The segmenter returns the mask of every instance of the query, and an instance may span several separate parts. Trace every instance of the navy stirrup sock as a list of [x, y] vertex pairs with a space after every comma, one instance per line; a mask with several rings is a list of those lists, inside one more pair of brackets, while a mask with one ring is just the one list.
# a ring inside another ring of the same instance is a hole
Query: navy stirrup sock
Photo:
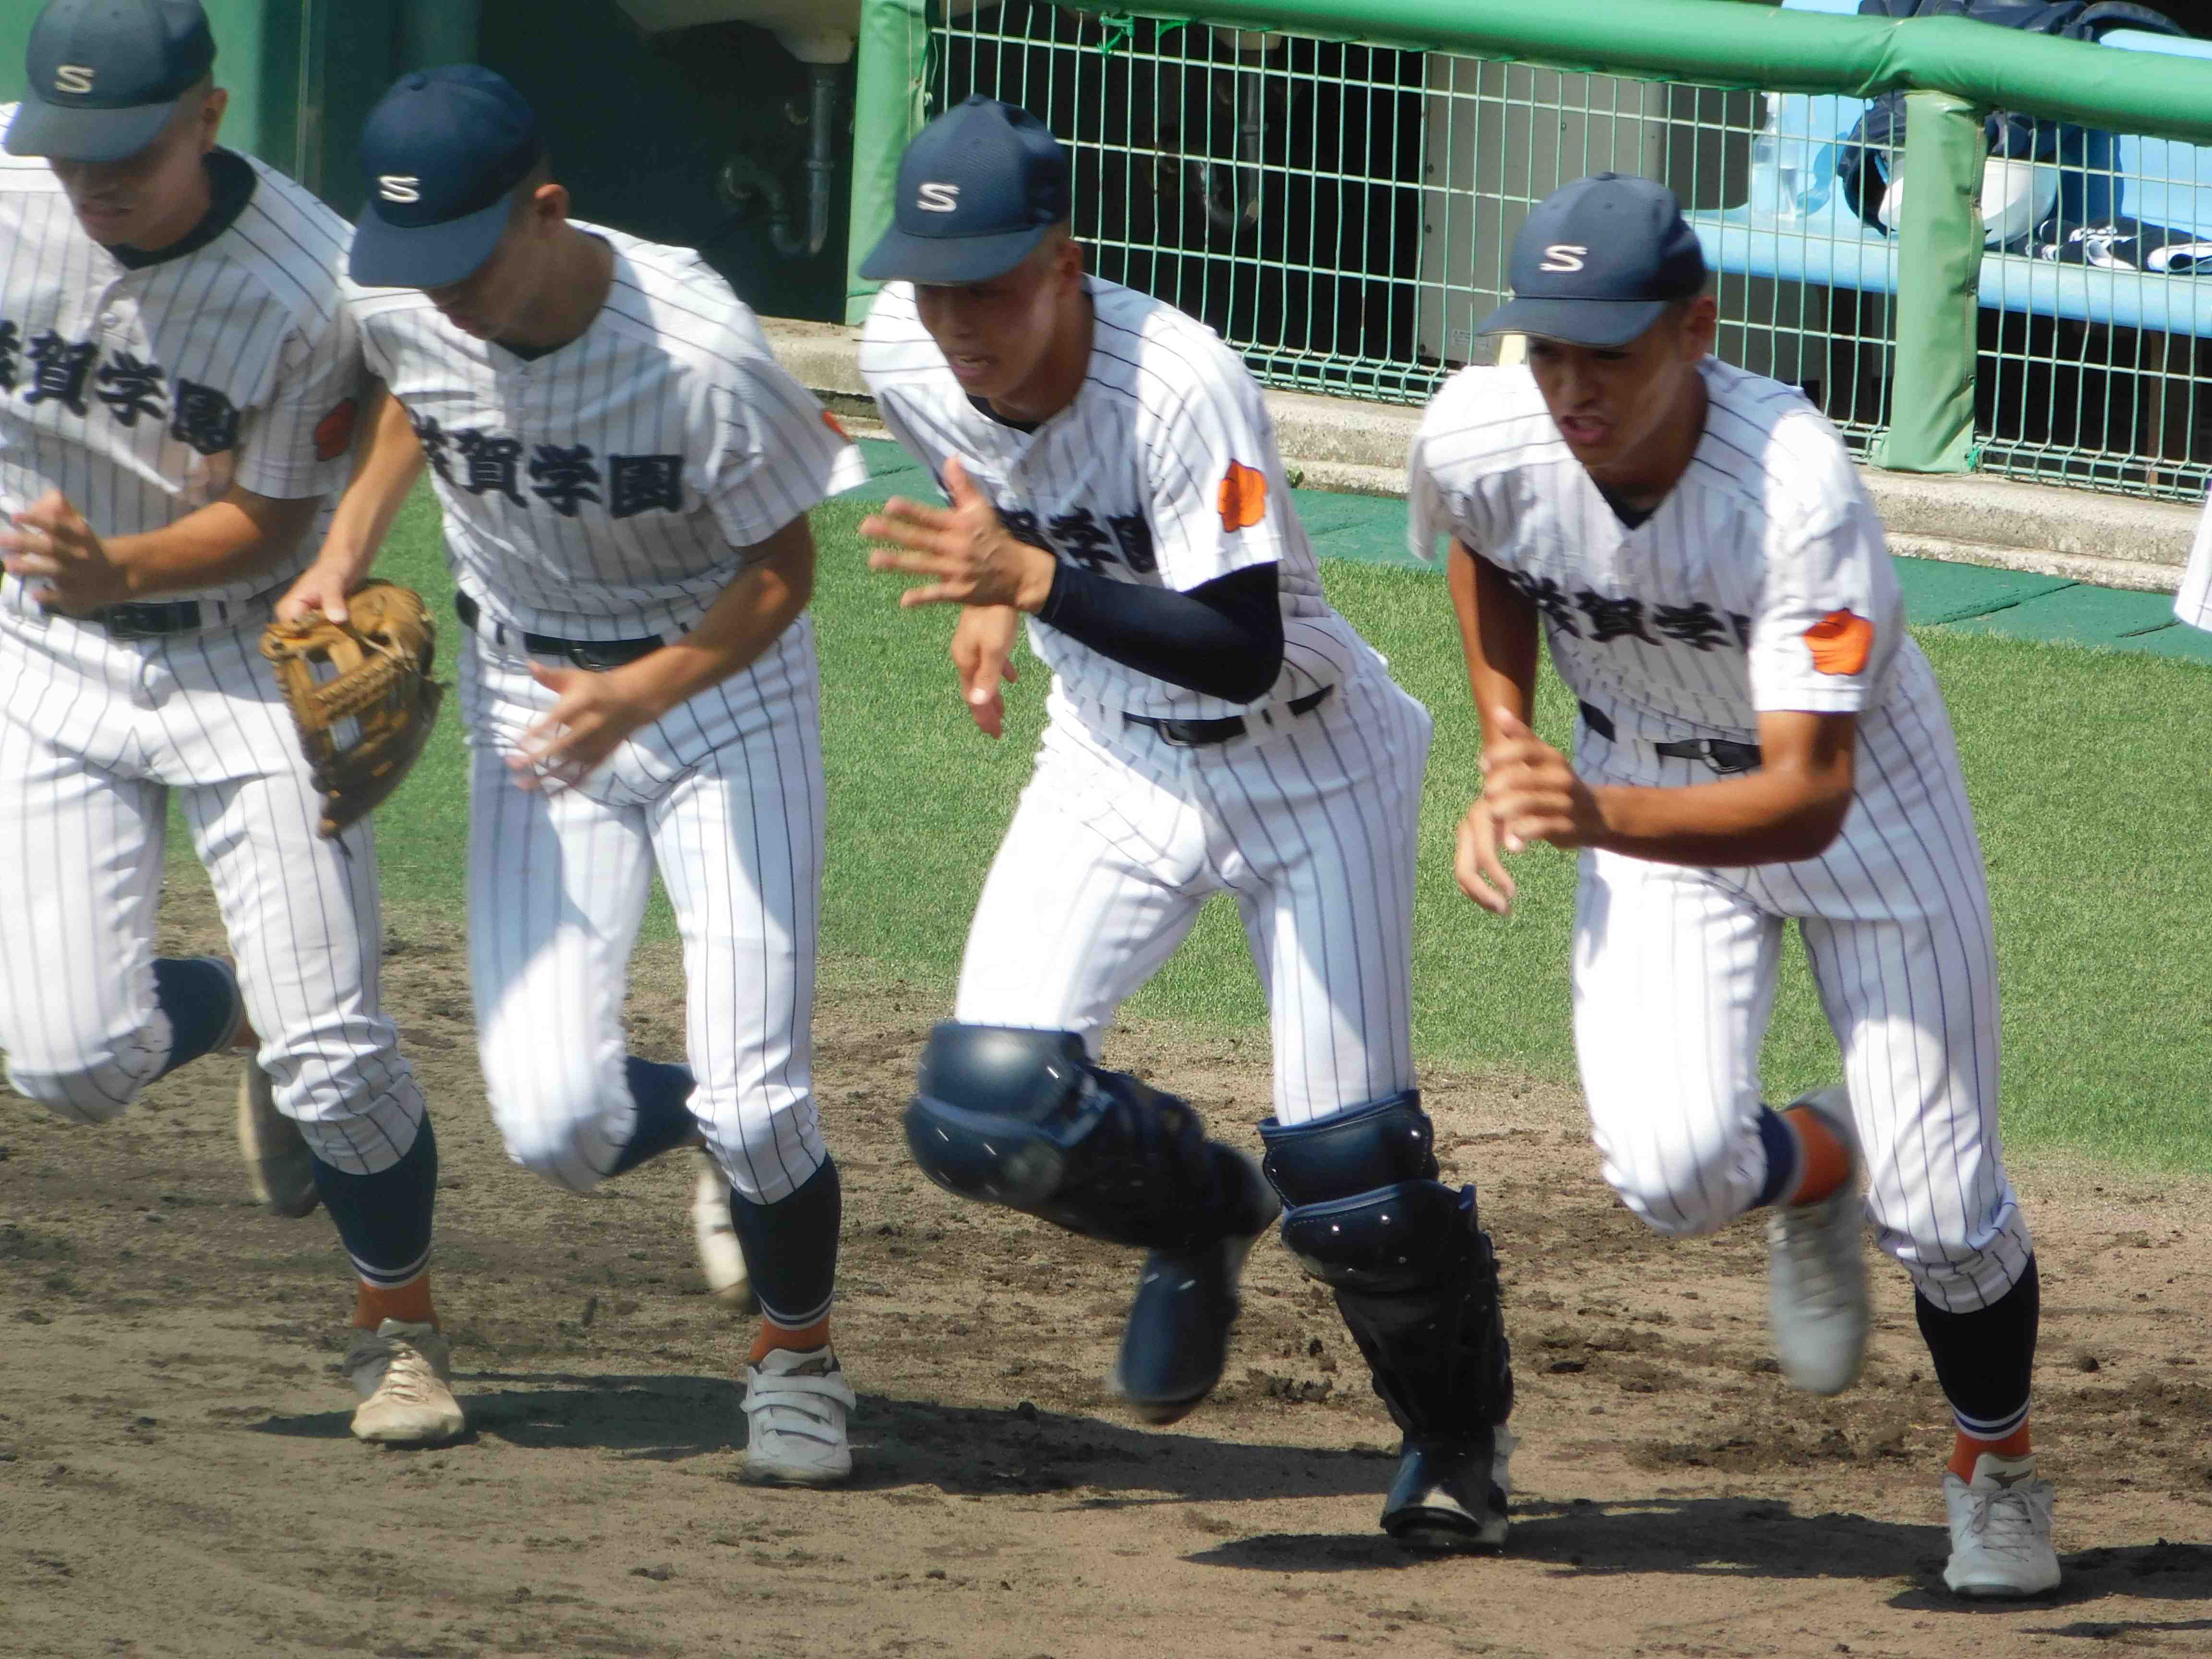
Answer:
[[697, 1126], [687, 1103], [694, 1087], [694, 1078], [687, 1066], [650, 1061], [632, 1055], [625, 1060], [626, 1078], [636, 1107], [633, 1136], [618, 1154], [610, 1175], [619, 1175], [685, 1143], [697, 1133]]
[[172, 1024], [170, 1053], [157, 1076], [163, 1076], [223, 1045], [236, 1027], [240, 1016], [239, 994], [234, 979], [223, 965], [205, 957], [184, 958], [156, 958], [152, 966], [156, 1003]]
[[842, 1210], [842, 1183], [835, 1162], [825, 1156], [821, 1167], [793, 1192], [773, 1204], [762, 1205], [732, 1190], [732, 1221], [764, 1316], [774, 1323], [787, 1329], [801, 1329], [825, 1317], [832, 1305]]
[[316, 1186], [362, 1280], [374, 1287], [389, 1290], [416, 1278], [428, 1267], [439, 1159], [434, 1133], [426, 1115], [407, 1153], [395, 1165], [373, 1175], [356, 1175], [337, 1170], [317, 1157], [313, 1164]]

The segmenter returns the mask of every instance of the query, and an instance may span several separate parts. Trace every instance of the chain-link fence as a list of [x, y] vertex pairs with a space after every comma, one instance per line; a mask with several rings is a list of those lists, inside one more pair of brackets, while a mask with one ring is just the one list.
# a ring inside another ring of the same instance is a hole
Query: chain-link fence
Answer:
[[[1036, 0], [931, 15], [927, 86], [933, 111], [978, 91], [1022, 104], [1050, 125], [1076, 157], [1078, 228], [1100, 274], [1164, 298], [1216, 328], [1271, 385], [1357, 397], [1419, 402], [1459, 365], [1490, 360], [1498, 345], [1474, 331], [1506, 293], [1510, 241], [1530, 206], [1562, 183], [1607, 168], [1664, 179], [1679, 193], [1706, 245], [1722, 306], [1721, 356], [1803, 387], [1862, 452], [1874, 447], [1891, 421], [1898, 306], [1901, 155], [1887, 131], [1864, 143], [1865, 100], [1630, 78], [1268, 32], [1090, 15]], [[2197, 277], [2196, 224], [2212, 229], [2212, 150], [2049, 123], [2048, 159], [1990, 173], [1991, 245], [1981, 260], [1973, 465], [2013, 476], [2178, 496], [2202, 495], [2211, 456], [2197, 338], [2212, 331], [2212, 246]]]

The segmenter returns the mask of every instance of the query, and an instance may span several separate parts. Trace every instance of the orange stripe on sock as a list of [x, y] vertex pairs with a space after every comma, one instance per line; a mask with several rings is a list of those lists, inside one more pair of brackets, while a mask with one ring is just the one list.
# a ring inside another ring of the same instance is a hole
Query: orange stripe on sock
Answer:
[[1814, 1203], [1832, 1194], [1850, 1176], [1850, 1158], [1845, 1147], [1820, 1115], [1809, 1108], [1800, 1106], [1787, 1110], [1781, 1115], [1798, 1138], [1802, 1167], [1797, 1184], [1787, 1200], [1790, 1204]]
[[822, 1347], [829, 1343], [830, 1329], [829, 1318], [825, 1317], [807, 1327], [795, 1329], [781, 1327], [764, 1317], [749, 1355], [748, 1364], [757, 1364], [771, 1352], [777, 1349], [804, 1351]]
[[374, 1286], [364, 1281], [359, 1285], [352, 1322], [355, 1327], [374, 1330], [386, 1318], [413, 1323], [439, 1324], [432, 1301], [429, 1274], [427, 1271], [403, 1285], [388, 1288]]
[[1961, 1431], [1955, 1435], [1954, 1449], [1946, 1468], [1963, 1481], [1971, 1481], [1978, 1458], [1986, 1454], [2010, 1459], [2027, 1456], [2032, 1449], [2029, 1425], [2025, 1422], [2011, 1434], [1999, 1440], [1978, 1439]]

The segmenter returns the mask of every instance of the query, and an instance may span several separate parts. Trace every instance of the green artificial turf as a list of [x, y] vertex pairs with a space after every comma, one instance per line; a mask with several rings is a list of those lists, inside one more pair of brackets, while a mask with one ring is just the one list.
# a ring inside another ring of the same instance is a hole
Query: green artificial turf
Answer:
[[[2201, 1074], [2212, 964], [2197, 934], [2212, 908], [2212, 780], [2200, 752], [2212, 726], [2212, 674], [2203, 665], [1938, 628], [1918, 630], [1949, 696], [1990, 861], [2003, 979], [2006, 1132], [2019, 1143], [2070, 1146], [2136, 1163], [2212, 1170], [2212, 1123]], [[831, 961], [890, 971], [947, 999], [982, 875], [1029, 772], [1045, 690], [1042, 667], [1024, 653], [1002, 742], [977, 734], [957, 699], [945, 652], [953, 618], [946, 608], [901, 611], [897, 580], [868, 572], [855, 528], [866, 506], [833, 502], [816, 517], [820, 559], [815, 611], [823, 667], [830, 817], [823, 945]], [[1522, 896], [1512, 919], [1490, 918], [1459, 897], [1450, 875], [1451, 828], [1474, 787], [1474, 732], [1443, 586], [1431, 574], [1371, 563], [1331, 561], [1324, 567], [1332, 598], [1438, 718], [1424, 810], [1416, 930], [1416, 1040], [1425, 1061], [1566, 1079], [1573, 1075], [1566, 984], [1574, 861], [1544, 848], [1516, 861]], [[390, 903], [459, 913], [465, 845], [464, 768], [455, 711], [450, 711], [422, 765], [378, 823]], [[1131, 1012], [1215, 1024], [1258, 1025], [1265, 1012], [1232, 907], [1219, 900]], [[1765, 1059], [1768, 1083], [1781, 1095], [1832, 1078], [1837, 1058], [1793, 945]], [[450, 617], [433, 509], [418, 495], [398, 529], [380, 572], [422, 586]], [[1538, 726], [1553, 741], [1565, 741], [1570, 704], [1547, 670]]]

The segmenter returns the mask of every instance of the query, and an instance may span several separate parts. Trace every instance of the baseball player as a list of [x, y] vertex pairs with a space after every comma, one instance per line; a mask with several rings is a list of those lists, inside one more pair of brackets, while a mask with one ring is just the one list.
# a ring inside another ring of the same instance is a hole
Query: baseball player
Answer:
[[[1485, 325], [1529, 337], [1527, 367], [1463, 370], [1433, 400], [1410, 456], [1413, 545], [1427, 557], [1448, 537], [1450, 582], [1484, 738], [1483, 791], [1460, 825], [1456, 874], [1470, 899], [1504, 915], [1515, 890], [1500, 858], [1539, 840], [1583, 850], [1573, 951], [1575, 1029], [1583, 1081], [1607, 1178], [1627, 1206], [1665, 1233], [1708, 1233], [1757, 1207], [1769, 1208], [1772, 1328], [1784, 1374], [1800, 1388], [1834, 1394], [1857, 1377], [1867, 1328], [1859, 1182], [1881, 1244], [1912, 1277], [1918, 1322], [1959, 1430], [1944, 1482], [1953, 1544], [1945, 1581], [1964, 1595], [2021, 1597], [2056, 1586], [2050, 1483], [2036, 1475], [2027, 1423], [2039, 1304], [2035, 1256], [1998, 1148], [1996, 973], [1983, 864], [1943, 702], [1926, 660], [1910, 638], [1881, 526], [1834, 429], [1795, 391], [1711, 357], [1716, 314], [1698, 245], [1664, 186], [1607, 173], [1564, 187], [1531, 212], [1512, 252], [1513, 300]], [[1844, 1062], [1845, 1083], [1778, 1111], [1761, 1103], [1758, 1072], [1785, 921], [1796, 919]], [[1581, 713], [1573, 764], [1529, 732], [1540, 630]]]
[[[1040, 757], [973, 917], [954, 1014], [927, 1042], [907, 1130], [916, 1160], [941, 1185], [1148, 1251], [1122, 1339], [1115, 1384], [1149, 1421], [1171, 1422], [1196, 1407], [1219, 1378], [1244, 1255], [1283, 1206], [1283, 1237], [1336, 1298], [1406, 1441], [1382, 1524], [1410, 1544], [1492, 1547], [1504, 1539], [1510, 1378], [1490, 1243], [1477, 1225], [1474, 1190], [1443, 1185], [1415, 1081], [1409, 1034], [1409, 942], [1417, 809], [1431, 720], [1325, 599], [1257, 386], [1213, 333], [1163, 303], [1087, 275], [1069, 229], [1069, 161], [1060, 143], [1028, 112], [974, 97], [918, 134], [901, 162], [895, 222], [863, 269], [887, 280], [865, 331], [861, 367], [888, 427], [939, 478], [949, 507], [893, 499], [862, 530], [886, 544], [872, 563], [929, 579], [902, 603], [962, 605], [951, 655], [976, 726], [997, 737], [1018, 622], [1054, 674]], [[1211, 893], [1236, 898], [1272, 1012], [1275, 1115], [1262, 1125], [1268, 1186], [1180, 1099], [1096, 1063], [1117, 1007], [1172, 954]]]
[[[331, 842], [316, 836], [320, 804], [258, 640], [274, 602], [313, 551], [311, 530], [350, 445], [362, 367], [355, 332], [338, 304], [344, 224], [289, 179], [216, 144], [227, 94], [211, 83], [214, 43], [195, 0], [51, 0], [33, 25], [24, 102], [0, 112], [0, 837], [17, 871], [0, 947], [0, 1038], [15, 1088], [78, 1122], [114, 1119], [149, 1082], [203, 1054], [250, 1048], [238, 1109], [240, 1139], [259, 1195], [282, 1214], [326, 1206], [361, 1279], [345, 1370], [362, 1396], [352, 1431], [373, 1441], [428, 1444], [461, 1430], [427, 1273], [437, 1158], [422, 1097], [380, 1003], [377, 866], [366, 821]], [[173, 795], [210, 879], [236, 962], [153, 956], [167, 805]]]
[[[850, 1474], [846, 1414], [855, 1402], [829, 1340], [841, 1197], [811, 1091], [811, 1032], [823, 829], [817, 673], [807, 605], [814, 568], [808, 509], [866, 477], [860, 455], [819, 405], [775, 363], [751, 313], [696, 255], [571, 220], [527, 102], [490, 70], [465, 65], [404, 76], [371, 112], [359, 146], [369, 196], [351, 247], [349, 306], [382, 388], [366, 453], [321, 553], [280, 609], [342, 611], [414, 479], [430, 469], [466, 631], [458, 671], [471, 762], [470, 957], [482, 1062], [492, 1109], [512, 1159], [574, 1193], [702, 1136], [714, 1159], [720, 1236], [736, 1235], [764, 1317], [747, 1365], [748, 1478], [813, 1485]], [[672, 899], [685, 946], [689, 1066], [626, 1057], [622, 1018], [628, 962], [656, 868]]]
[[2199, 629], [2212, 631], [2212, 499], [2209, 499], [2204, 514], [2201, 517], [2173, 606], [2179, 621]]

